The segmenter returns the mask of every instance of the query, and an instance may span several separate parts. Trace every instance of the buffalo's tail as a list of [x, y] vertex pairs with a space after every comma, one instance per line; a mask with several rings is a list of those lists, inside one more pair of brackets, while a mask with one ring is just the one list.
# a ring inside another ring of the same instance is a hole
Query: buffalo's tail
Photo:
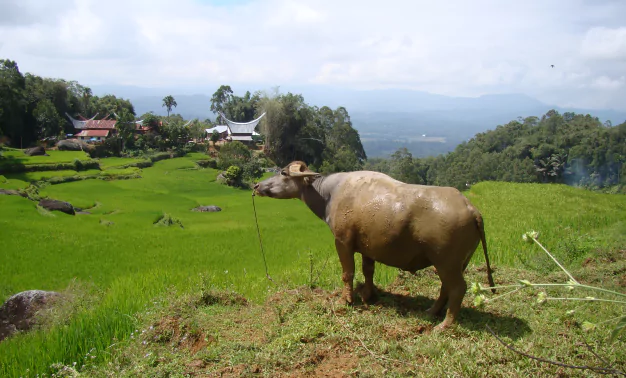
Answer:
[[492, 271], [490, 265], [484, 228], [484, 224], [482, 216], [476, 212], [476, 221], [481, 240], [482, 245], [485, 259], [487, 268], [487, 274], [489, 283], [492, 289], [492, 293], [496, 294], [496, 289], [494, 289], [495, 285], [492, 275]]

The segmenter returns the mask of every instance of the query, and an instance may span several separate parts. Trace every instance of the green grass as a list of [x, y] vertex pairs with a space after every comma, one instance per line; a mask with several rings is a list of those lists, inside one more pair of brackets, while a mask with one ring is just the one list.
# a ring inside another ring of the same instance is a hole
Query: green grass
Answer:
[[[136, 323], [132, 317], [169, 289], [183, 294], [201, 279], [209, 286], [237, 291], [255, 303], [261, 303], [277, 288], [267, 280], [256, 233], [250, 191], [230, 188], [216, 183], [217, 169], [199, 169], [192, 159], [186, 157], [160, 161], [142, 170], [140, 179], [107, 181], [87, 180], [47, 186], [40, 191], [42, 195], [66, 201], [80, 207], [96, 206], [88, 210], [92, 214], [72, 216], [55, 212], [43, 217], [33, 202], [14, 196], [0, 196], [0, 245], [0, 301], [19, 291], [31, 289], [64, 290], [72, 282], [94, 284], [101, 299], [88, 308], [79, 309], [66, 325], [55, 325], [51, 330], [12, 338], [0, 344], [0, 375], [17, 376], [26, 372], [49, 372], [50, 364], [80, 362], [92, 347], [99, 352], [97, 362], [105, 365], [117, 358], [102, 352], [117, 341], [126, 340]], [[541, 231], [541, 241], [561, 256], [575, 255], [565, 262], [574, 265], [599, 248], [610, 248], [623, 241], [626, 213], [626, 197], [594, 193], [564, 186], [493, 183], [480, 183], [466, 193], [484, 214], [490, 255], [494, 266], [526, 266], [549, 270], [533, 248], [521, 242], [521, 235], [532, 228]], [[298, 200], [284, 201], [265, 198], [255, 198], [270, 276], [280, 285], [294, 287], [310, 284], [312, 263], [316, 283], [323, 289], [333, 290], [339, 287], [341, 271], [329, 228]], [[385, 288], [397, 278], [397, 270], [378, 265], [374, 282]], [[183, 227], [157, 227], [152, 223], [165, 213], [180, 220]], [[217, 213], [197, 213], [189, 210], [199, 205], [217, 205], [223, 209]], [[123, 170], [109, 169], [103, 173], [136, 172], [132, 168]], [[482, 253], [476, 253], [475, 264], [484, 265]], [[431, 281], [428, 288], [436, 291], [438, 283]], [[506, 279], [496, 270], [496, 282]], [[22, 182], [12, 179], [0, 186]]]
[[22, 150], [9, 150], [3, 152], [4, 159], [0, 159], [0, 167], [16, 164], [30, 165], [35, 164], [47, 164], [68, 163], [72, 163], [75, 159], [84, 160], [89, 160], [90, 158], [86, 152], [80, 151], [66, 151], [48, 150], [46, 151], [49, 156], [26, 156]]
[[74, 170], [57, 170], [55, 171], [42, 171], [26, 172], [11, 174], [5, 174], [8, 178], [27, 182], [31, 182], [49, 179], [55, 177], [64, 177], [75, 176], [77, 175], [82, 176], [99, 175], [101, 171], [97, 170], [76, 171]]
[[112, 157], [107, 158], [99, 159], [99, 165], [102, 170], [107, 170], [113, 168], [118, 168], [128, 166], [132, 164], [148, 162], [149, 160], [141, 158], [128, 158]]
[[0, 188], [7, 189], [20, 189], [28, 187], [28, 183], [22, 180], [10, 178], [8, 178], [4, 175], [0, 175]]
[[[564, 185], [516, 184], [497, 182], [485, 182], [474, 186], [466, 195], [484, 215], [486, 237], [490, 255], [496, 263], [511, 265], [529, 262], [527, 256], [534, 253], [533, 247], [519, 243], [522, 234], [530, 230], [538, 230], [541, 234], [541, 240], [552, 247], [551, 250], [566, 263], [575, 263], [596, 249], [618, 248], [626, 244], [626, 196], [597, 193]], [[481, 253], [476, 253], [473, 261], [478, 263], [484, 260]]]
[[198, 152], [192, 152], [187, 154], [186, 153], [185, 158], [186, 158], [193, 161], [202, 160], [206, 160], [210, 158], [210, 156], [204, 153]]
[[[106, 364], [87, 363], [80, 371], [86, 377], [114, 376], [119, 377], [190, 376], [309, 376], [411, 377], [474, 376], [508, 377], [549, 376], [589, 376], [589, 371], [571, 370], [538, 362], [509, 351], [486, 329], [487, 323], [498, 336], [518, 349], [542, 358], [573, 365], [601, 366], [602, 362], [585, 347], [585, 343], [616, 369], [626, 370], [626, 342], [622, 339], [611, 345], [605, 344], [611, 327], [603, 327], [587, 333], [580, 326], [585, 321], [597, 322], [620, 314], [619, 307], [606, 304], [576, 304], [560, 302], [538, 305], [534, 291], [519, 292], [508, 300], [479, 309], [473, 307], [470, 294], [465, 299], [458, 324], [448, 333], [433, 333], [433, 328], [441, 319], [427, 317], [423, 310], [432, 304], [438, 292], [435, 273], [429, 268], [415, 276], [403, 274], [379, 293], [379, 299], [375, 304], [365, 305], [358, 300], [352, 309], [334, 304], [339, 292], [290, 286], [279, 290], [261, 304], [249, 303], [232, 291], [214, 289], [201, 282], [184, 295], [169, 293], [152, 308], [139, 314], [132, 338], [125, 344], [113, 347], [113, 359]], [[574, 273], [591, 281], [601, 279], [604, 287], [620, 287], [617, 278], [607, 279], [613, 270], [626, 268], [625, 261], [610, 263], [605, 261], [598, 265], [590, 264]], [[509, 268], [501, 268], [502, 283], [514, 283], [521, 277], [537, 282], [563, 282], [563, 274], [540, 275]], [[484, 273], [473, 268], [468, 271], [468, 280], [484, 282]]]
[[96, 170], [95, 169], [82, 171], [67, 170], [47, 171], [39, 171], [10, 174], [5, 175], [10, 179], [19, 182], [27, 182], [46, 181], [55, 178], [59, 178], [77, 176], [87, 176], [96, 177], [103, 176], [110, 177], [132, 175], [141, 172], [140, 168], [131, 167], [122, 169], [110, 168], [104, 171]]

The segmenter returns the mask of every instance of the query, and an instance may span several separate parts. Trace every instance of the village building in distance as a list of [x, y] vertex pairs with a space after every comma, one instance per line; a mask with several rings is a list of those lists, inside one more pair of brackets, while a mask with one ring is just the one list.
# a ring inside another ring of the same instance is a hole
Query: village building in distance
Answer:
[[[101, 142], [108, 138], [117, 134], [116, 124], [118, 120], [109, 118], [111, 115], [96, 121], [97, 113], [93, 118], [87, 119], [79, 115], [77, 120], [66, 113], [66, 115], [70, 120], [74, 128], [74, 134], [67, 135], [86, 142]], [[136, 132], [139, 134], [144, 134], [152, 129], [150, 126], [143, 125], [142, 119], [139, 121], [135, 121], [136, 125]]]
[[254, 144], [253, 136], [259, 136], [261, 135], [254, 130], [266, 113], [264, 113], [256, 119], [249, 122], [235, 122], [228, 119], [223, 113], [219, 112], [220, 116], [225, 120], [226, 125], [218, 125], [205, 130], [209, 139], [213, 132], [213, 131], [217, 131], [220, 136], [219, 142], [239, 141], [245, 144]]
[[[97, 120], [97, 114], [91, 118], [87, 119], [80, 115], [75, 118], [66, 113], [74, 129], [74, 134], [68, 134], [67, 137], [74, 138], [89, 143], [99, 143], [110, 137], [117, 135], [117, 130], [116, 125], [118, 121], [113, 116], [118, 116], [114, 113], [104, 118]], [[237, 122], [229, 120], [224, 114], [220, 112], [221, 117], [225, 120], [226, 125], [218, 125], [211, 128], [205, 129], [207, 139], [210, 138], [214, 131], [218, 131], [219, 137], [218, 144], [222, 144], [234, 141], [239, 141], [249, 146], [254, 146], [256, 138], [261, 135], [254, 130], [266, 113], [249, 122]], [[135, 131], [138, 134], [145, 134], [151, 130], [150, 125], [144, 125], [143, 120], [135, 121], [136, 126]], [[192, 121], [188, 121], [184, 126], [186, 126]]]
[[108, 116], [100, 120], [95, 119], [96, 115], [90, 119], [86, 119], [79, 115], [80, 119], [76, 119], [65, 113], [72, 123], [76, 133], [73, 136], [77, 139], [84, 141], [100, 142], [110, 136], [114, 135], [117, 131], [115, 125], [117, 121], [114, 119], [109, 119]]

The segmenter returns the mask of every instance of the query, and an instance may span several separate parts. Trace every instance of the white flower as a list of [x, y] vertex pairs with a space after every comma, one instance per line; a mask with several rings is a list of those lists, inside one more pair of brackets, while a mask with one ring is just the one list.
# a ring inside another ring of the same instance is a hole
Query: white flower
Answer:
[[542, 304], [546, 302], [547, 300], [547, 294], [544, 292], [540, 292], [537, 296], [537, 302], [538, 304]]
[[474, 302], [475, 307], [478, 308], [483, 308], [484, 306], [488, 301], [489, 300], [485, 297], [486, 296], [482, 294], [480, 295], [475, 297]]
[[582, 324], [582, 329], [585, 331], [589, 331], [595, 328], [596, 326], [596, 325], [588, 321], [584, 321]]

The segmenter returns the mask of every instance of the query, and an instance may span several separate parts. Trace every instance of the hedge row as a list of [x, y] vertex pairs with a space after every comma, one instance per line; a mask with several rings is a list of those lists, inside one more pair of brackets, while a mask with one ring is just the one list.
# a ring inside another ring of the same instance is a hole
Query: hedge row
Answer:
[[97, 160], [80, 160], [76, 159], [71, 163], [60, 163], [38, 164], [30, 164], [26, 165], [18, 163], [7, 166], [0, 166], [0, 174], [9, 173], [18, 173], [27, 172], [44, 171], [67, 170], [75, 170], [79, 171], [93, 169], [99, 169], [99, 164]]

